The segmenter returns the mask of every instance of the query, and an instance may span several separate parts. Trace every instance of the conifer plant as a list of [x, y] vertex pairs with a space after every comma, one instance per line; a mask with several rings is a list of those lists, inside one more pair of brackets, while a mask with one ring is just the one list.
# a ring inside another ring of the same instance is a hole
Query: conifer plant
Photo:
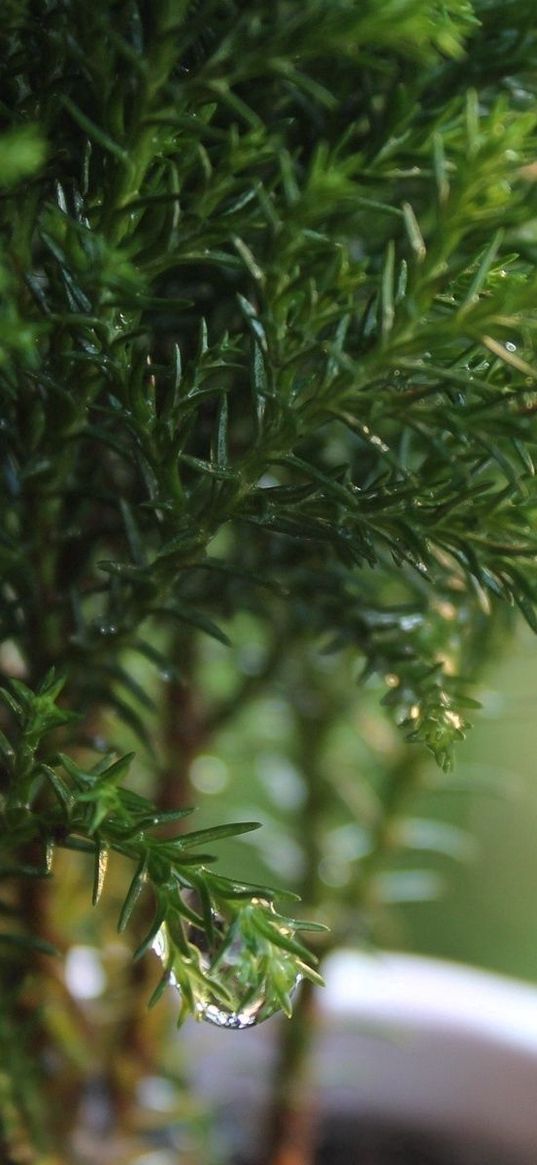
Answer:
[[[318, 846], [323, 814], [336, 792], [315, 767], [323, 729], [348, 701], [337, 674], [384, 684], [386, 710], [406, 743], [370, 826], [372, 843], [346, 903], [356, 909], [413, 760], [425, 747], [446, 772], [473, 705], [472, 682], [503, 610], [516, 607], [536, 630], [535, 441], [537, 256], [535, 71], [537, 34], [528, 0], [41, 0], [4, 0], [0, 25], [0, 217], [1, 689], [0, 1153], [4, 1165], [64, 1161], [75, 1152], [68, 1123], [87, 1087], [83, 1048], [92, 1045], [60, 969], [68, 944], [56, 908], [76, 862], [89, 882], [81, 915], [112, 912], [135, 958], [130, 999], [147, 990], [145, 964], [163, 962], [153, 999], [175, 984], [176, 1011], [239, 1029], [291, 1008], [296, 984], [319, 982], [314, 951], [327, 946]], [[196, 828], [187, 776], [193, 756], [277, 677], [295, 713], [311, 792], [298, 839], [306, 855], [301, 891], [310, 913], [269, 888], [222, 875], [209, 848], [256, 825], [243, 820]], [[203, 644], [210, 639], [228, 645], [232, 677], [222, 694], [211, 684]], [[246, 614], [262, 645], [255, 669], [240, 669], [233, 631]], [[109, 1074], [109, 1107], [124, 1085]], [[130, 1028], [144, 1021], [133, 1003]], [[322, 668], [320, 650], [337, 662]]]

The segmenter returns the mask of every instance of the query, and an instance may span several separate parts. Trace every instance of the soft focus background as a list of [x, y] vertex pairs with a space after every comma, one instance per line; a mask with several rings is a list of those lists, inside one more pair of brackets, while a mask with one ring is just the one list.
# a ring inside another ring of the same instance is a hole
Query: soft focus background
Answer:
[[403, 907], [402, 941], [413, 950], [479, 965], [506, 974], [537, 981], [537, 792], [536, 769], [537, 743], [537, 645], [529, 630], [520, 626], [512, 648], [490, 670], [481, 688], [482, 711], [475, 715], [475, 727], [459, 750], [456, 774], [467, 791], [460, 796], [438, 793], [438, 811], [444, 821], [459, 823], [475, 840], [475, 850], [469, 863], [454, 864], [443, 895], [437, 903]]
[[[483, 707], [473, 714], [474, 728], [458, 747], [454, 773], [445, 777], [422, 751], [413, 750], [420, 786], [406, 801], [406, 810], [415, 822], [436, 821], [437, 829], [412, 838], [420, 853], [420, 874], [415, 873], [415, 860], [394, 854], [387, 865], [383, 889], [398, 899], [382, 922], [382, 945], [463, 962], [537, 983], [537, 782], [534, 774], [537, 751], [537, 642], [522, 622], [506, 651], [489, 666], [477, 693]], [[233, 812], [262, 821], [264, 829], [245, 840], [221, 844], [221, 867], [233, 874], [254, 880], [267, 877], [272, 885], [293, 883], [301, 868], [300, 835], [304, 794], [299, 768], [293, 764], [293, 725], [283, 697], [276, 693], [256, 702], [193, 763], [192, 783], [201, 822], [209, 824]], [[397, 742], [380, 705], [377, 689], [357, 695], [355, 715], [335, 722], [329, 743], [330, 763], [351, 782], [365, 773], [374, 782], [375, 756], [384, 761]], [[328, 896], [342, 887], [361, 842], [359, 828], [348, 823], [327, 824], [322, 876]], [[227, 683], [228, 650], [209, 640], [204, 646], [213, 686]], [[256, 643], [242, 643], [243, 666], [255, 667]], [[340, 667], [340, 658], [326, 658], [325, 666]]]
[[[415, 752], [415, 781], [404, 800], [405, 835], [381, 861], [377, 881], [379, 896], [371, 930], [382, 948], [403, 953], [381, 959], [356, 953], [364, 936], [349, 927], [347, 953], [331, 956], [326, 963], [327, 989], [313, 1050], [312, 1103], [320, 1124], [318, 1159], [321, 1165], [410, 1165], [531, 1165], [537, 1140], [534, 1097], [537, 1086], [537, 991], [516, 981], [537, 981], [537, 786], [534, 773], [537, 732], [534, 689], [537, 667], [534, 637], [521, 624], [512, 643], [489, 668], [478, 691], [482, 704], [472, 732], [460, 747], [455, 772], [447, 777], [419, 752]], [[207, 823], [230, 811], [262, 820], [264, 829], [248, 841], [224, 843], [221, 861], [227, 872], [284, 884], [302, 877], [305, 795], [289, 706], [275, 693], [256, 702], [193, 763], [192, 784]], [[184, 1033], [196, 1093], [218, 1117], [210, 1141], [216, 1160], [246, 1162], [255, 1158], [283, 1026], [277, 1018], [258, 1031], [240, 1035], [191, 1024]], [[325, 762], [351, 783], [364, 776], [375, 786], [375, 764], [383, 768], [399, 745], [384, 716], [376, 688], [359, 695], [353, 714], [334, 722], [326, 747]], [[346, 892], [363, 838], [358, 820], [325, 820], [320, 876], [328, 904]], [[212, 684], [225, 686], [228, 656], [211, 642], [205, 649]], [[243, 627], [242, 666], [255, 670], [256, 645]]]
[[[532, 1165], [537, 1135], [534, 1095], [537, 1088], [537, 786], [533, 770], [537, 740], [535, 639], [522, 624], [489, 664], [476, 693], [482, 704], [467, 740], [460, 744], [454, 773], [443, 774], [421, 749], [404, 744], [380, 704], [389, 682], [357, 686], [353, 662], [309, 649], [267, 687], [254, 685], [267, 651], [259, 624], [244, 615], [228, 627], [232, 648], [200, 636], [198, 664], [208, 696], [220, 702], [234, 696], [237, 669], [252, 691], [193, 760], [189, 777], [199, 828], [232, 818], [260, 820], [264, 828], [244, 839], [219, 844], [219, 869], [230, 875], [278, 886], [295, 886], [338, 932], [338, 947], [326, 961], [327, 989], [319, 994], [311, 1048], [296, 1075], [307, 1075], [307, 1103], [318, 1123], [318, 1165]], [[57, 925], [66, 929], [71, 948], [65, 971], [67, 983], [92, 1027], [99, 1059], [123, 1022], [122, 1057], [114, 1053], [111, 1074], [133, 1090], [136, 1103], [135, 1143], [148, 1145], [142, 1153], [127, 1141], [113, 1146], [97, 1075], [80, 1126], [92, 1129], [89, 1143], [82, 1132], [75, 1148], [82, 1165], [112, 1161], [150, 1165], [244, 1165], [257, 1160], [289, 1024], [279, 1016], [246, 1033], [227, 1032], [190, 1021], [180, 1035], [174, 1034], [174, 992], [143, 1018], [147, 995], [130, 997], [130, 948], [114, 931], [126, 874], [119, 860], [99, 912], [88, 909], [84, 861], [67, 858], [64, 879], [58, 879]], [[405, 791], [371, 868], [370, 803], [393, 772], [402, 775]], [[328, 727], [311, 759], [303, 723], [316, 725], [316, 683], [322, 675], [333, 698]], [[130, 1065], [139, 1058], [137, 1027], [141, 1019], [147, 1046], [162, 1045], [162, 1076], [143, 1075], [129, 1086]], [[311, 796], [325, 778], [335, 793], [324, 805]], [[139, 753], [133, 779], [143, 791], [147, 778], [143, 755]], [[157, 959], [150, 954], [144, 973], [157, 977]], [[368, 868], [368, 890], [364, 899], [359, 876]], [[139, 682], [155, 683], [141, 666]], [[67, 1036], [76, 1056], [76, 1031]], [[65, 1021], [59, 1008], [51, 1023]]]

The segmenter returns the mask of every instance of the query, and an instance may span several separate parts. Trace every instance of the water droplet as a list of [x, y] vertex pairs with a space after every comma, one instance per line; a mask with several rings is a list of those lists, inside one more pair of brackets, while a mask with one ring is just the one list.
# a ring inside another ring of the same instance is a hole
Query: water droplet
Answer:
[[[193, 926], [188, 927], [186, 936], [193, 955], [189, 958], [178, 954], [187, 976], [189, 965], [197, 971], [189, 980], [194, 996], [194, 1005], [197, 1018], [222, 1028], [241, 1030], [259, 1024], [281, 1010], [276, 994], [270, 990], [260, 966], [262, 959], [257, 959], [239, 931], [229, 940], [229, 930], [224, 931], [224, 921], [216, 912], [213, 917], [215, 938], [209, 947], [205, 932]], [[153, 949], [165, 966], [170, 966], [169, 981], [181, 995], [181, 984], [173, 966], [173, 948], [164, 923], [153, 940]], [[296, 961], [282, 950], [279, 966], [279, 984], [289, 996], [293, 994], [302, 978], [296, 967]], [[223, 996], [231, 1002], [223, 1002]]]
[[516, 344], [512, 343], [514, 342], [506, 341], [505, 346], [506, 350], [510, 352], [516, 352], [517, 348]]

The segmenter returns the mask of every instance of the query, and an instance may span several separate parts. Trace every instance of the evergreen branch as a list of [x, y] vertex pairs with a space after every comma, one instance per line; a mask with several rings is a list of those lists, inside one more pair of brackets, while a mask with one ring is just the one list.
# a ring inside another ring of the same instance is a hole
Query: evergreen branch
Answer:
[[[50, 675], [35, 695], [20, 680], [14, 685], [16, 696], [5, 690], [2, 694], [21, 726], [14, 737], [9, 765], [10, 788], [3, 807], [4, 827], [1, 846], [10, 863], [5, 872], [9, 877], [47, 876], [47, 869], [29, 870], [18, 856], [29, 846], [76, 848], [94, 855], [95, 865], [93, 900], [95, 905], [104, 891], [109, 854], [116, 851], [136, 864], [137, 868], [121, 909], [118, 930], [126, 929], [142, 893], [151, 888], [157, 912], [138, 954], [153, 946], [165, 964], [164, 984], [172, 980], [181, 992], [181, 1017], [189, 1012], [225, 1026], [249, 1026], [281, 1007], [290, 1012], [289, 992], [301, 976], [319, 979], [311, 964], [313, 958], [293, 934], [304, 926], [275, 912], [270, 889], [245, 887], [209, 872], [205, 864], [213, 859], [208, 854], [189, 854], [206, 842], [239, 835], [259, 827], [250, 821], [223, 825], [161, 838], [154, 830], [188, 813], [159, 813], [149, 800], [124, 788], [123, 782], [133, 756], [102, 758], [89, 770], [62, 753], [53, 766], [40, 759], [43, 737], [67, 718], [55, 705], [62, 683]], [[0, 935], [3, 941], [52, 954], [54, 950], [37, 936], [12, 932]], [[206, 923], [212, 933], [214, 917], [219, 919], [210, 952], [200, 945]], [[42, 779], [49, 781], [53, 800], [42, 800]], [[197, 896], [202, 905], [201, 915], [189, 903], [188, 894]], [[28, 741], [32, 742], [31, 758], [28, 753]]]

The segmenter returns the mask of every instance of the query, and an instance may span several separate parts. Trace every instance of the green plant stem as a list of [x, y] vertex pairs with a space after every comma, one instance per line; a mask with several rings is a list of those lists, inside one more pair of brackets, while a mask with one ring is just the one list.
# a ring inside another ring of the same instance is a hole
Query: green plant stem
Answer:
[[376, 820], [371, 832], [371, 846], [358, 865], [356, 875], [345, 889], [342, 898], [346, 905], [349, 919], [355, 917], [357, 911], [369, 919], [372, 941], [379, 940], [378, 927], [379, 903], [375, 890], [375, 877], [389, 856], [401, 846], [397, 827], [409, 798], [419, 789], [423, 759], [423, 753], [403, 745], [397, 757], [385, 773], [379, 793]]
[[205, 732], [209, 738], [213, 737], [242, 711], [265, 687], [274, 677], [277, 672], [283, 657], [285, 632], [279, 631], [274, 633], [272, 641], [262, 666], [256, 674], [245, 676], [239, 684], [237, 688], [228, 699], [223, 699], [207, 710], [204, 719]]

